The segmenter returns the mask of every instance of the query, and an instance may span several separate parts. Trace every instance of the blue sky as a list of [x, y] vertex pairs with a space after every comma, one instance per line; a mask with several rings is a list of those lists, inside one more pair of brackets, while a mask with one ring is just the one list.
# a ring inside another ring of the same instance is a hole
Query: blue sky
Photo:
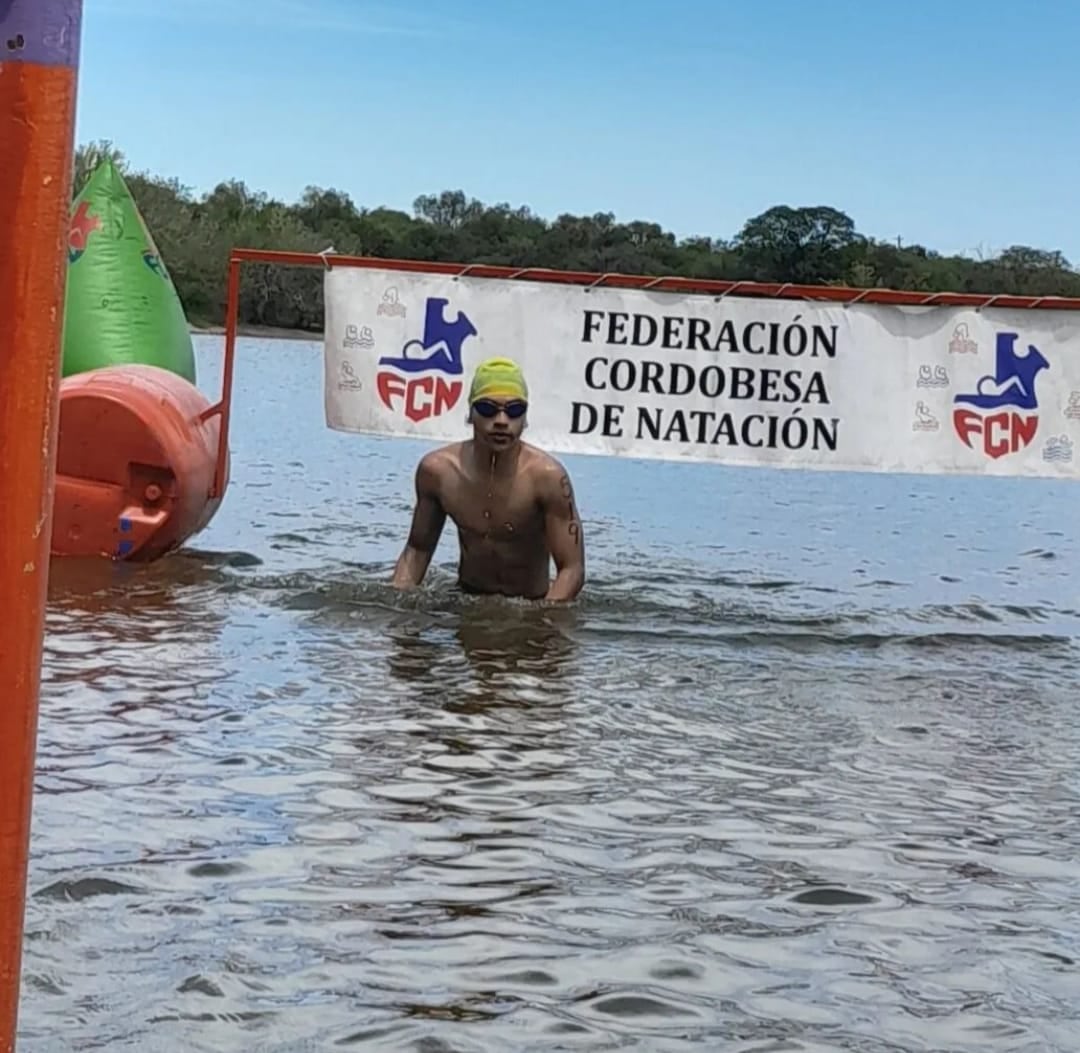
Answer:
[[651, 219], [682, 235], [733, 236], [747, 218], [777, 203], [833, 205], [849, 213], [863, 233], [923, 243], [946, 252], [991, 253], [1015, 242], [1060, 250], [1080, 265], [1080, 82], [1076, 57], [1080, 6], [1075, 0], [1041, 0], [1030, 8], [997, 0], [911, 0], [904, 4], [850, 0], [671, 0], [666, 5], [636, 0], [393, 0], [85, 0], [78, 140], [112, 139], [136, 167], [176, 177], [200, 192], [229, 177], [291, 201], [310, 183], [346, 190], [358, 204], [410, 207], [418, 194], [458, 187], [483, 200], [527, 204], [543, 216], [613, 210], [620, 219]]

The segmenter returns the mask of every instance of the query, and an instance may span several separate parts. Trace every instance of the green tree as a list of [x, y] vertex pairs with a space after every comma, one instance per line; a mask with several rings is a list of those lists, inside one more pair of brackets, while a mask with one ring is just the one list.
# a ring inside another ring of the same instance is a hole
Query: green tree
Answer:
[[837, 280], [856, 259], [856, 250], [864, 241], [856, 231], [854, 221], [843, 212], [828, 206], [793, 208], [787, 205], [774, 207], [746, 222], [736, 241], [749, 277], [763, 281], [786, 281], [811, 284], [821, 284]]
[[[900, 289], [1080, 297], [1080, 274], [1059, 250], [1017, 245], [985, 259], [943, 255], [928, 248], [860, 234], [851, 216], [834, 207], [777, 205], [749, 219], [733, 238], [703, 233], [681, 239], [645, 218], [621, 222], [612, 213], [564, 214], [545, 220], [523, 205], [485, 204], [458, 188], [416, 197], [411, 213], [377, 204], [359, 205], [345, 190], [309, 185], [295, 203], [280, 202], [236, 179], [227, 179], [200, 196], [171, 178], [132, 170], [121, 150], [108, 140], [81, 145], [74, 160], [74, 193], [78, 193], [97, 164], [109, 157], [120, 167], [169, 268], [190, 319], [197, 324], [221, 324], [224, 320], [228, 257], [235, 247], [364, 254], [378, 257], [720, 279], [886, 287]], [[241, 324], [320, 331], [323, 318], [322, 275], [319, 270], [245, 265], [240, 307]]]

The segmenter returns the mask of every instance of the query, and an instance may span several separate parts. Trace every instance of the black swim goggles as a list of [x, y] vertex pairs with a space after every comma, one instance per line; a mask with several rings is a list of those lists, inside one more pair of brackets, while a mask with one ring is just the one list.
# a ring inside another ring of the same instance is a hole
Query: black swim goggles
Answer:
[[472, 408], [482, 417], [490, 419], [495, 417], [502, 409], [510, 419], [518, 419], [526, 413], [528, 408], [528, 403], [522, 400], [513, 400], [504, 404], [496, 402], [490, 399], [482, 398], [472, 403]]

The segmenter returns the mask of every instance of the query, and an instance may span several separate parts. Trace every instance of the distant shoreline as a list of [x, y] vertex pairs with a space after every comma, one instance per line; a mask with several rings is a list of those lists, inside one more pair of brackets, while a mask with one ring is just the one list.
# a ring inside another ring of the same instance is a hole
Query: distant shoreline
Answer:
[[[237, 335], [243, 337], [266, 339], [276, 339], [309, 342], [321, 342], [324, 336], [322, 332], [253, 325], [237, 325]], [[189, 324], [190, 332], [195, 335], [224, 335], [226, 331], [224, 325], [201, 325]]]

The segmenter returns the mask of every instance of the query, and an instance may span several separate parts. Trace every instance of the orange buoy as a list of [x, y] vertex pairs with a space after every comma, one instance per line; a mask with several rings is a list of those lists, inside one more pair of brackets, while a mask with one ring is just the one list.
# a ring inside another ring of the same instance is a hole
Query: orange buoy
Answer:
[[113, 559], [152, 561], [173, 550], [207, 526], [221, 503], [223, 493], [212, 496], [221, 418], [199, 390], [179, 375], [156, 366], [130, 364], [100, 368], [65, 378], [60, 385], [59, 427], [51, 552], [55, 556], [101, 556]]

